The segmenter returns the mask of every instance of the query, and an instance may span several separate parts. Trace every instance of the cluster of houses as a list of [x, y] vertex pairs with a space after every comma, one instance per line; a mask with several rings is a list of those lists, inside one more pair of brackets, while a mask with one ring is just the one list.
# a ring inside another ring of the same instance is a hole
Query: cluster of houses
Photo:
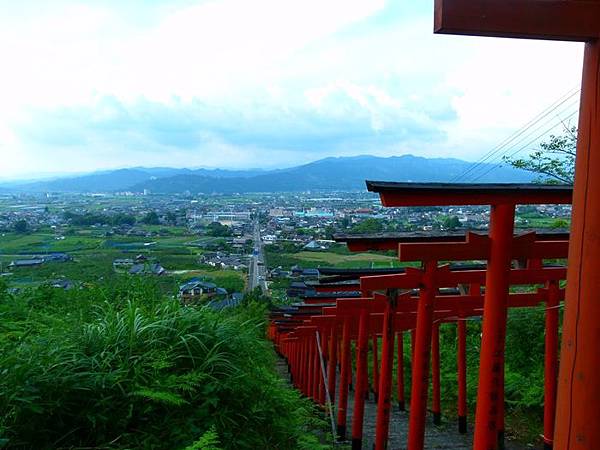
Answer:
[[207, 304], [215, 309], [221, 309], [225, 307], [237, 305], [243, 299], [243, 294], [239, 293], [228, 294], [227, 290], [218, 286], [214, 283], [198, 278], [192, 278], [179, 287], [178, 298], [183, 305], [203, 304]]
[[201, 255], [198, 261], [199, 263], [223, 269], [244, 270], [248, 270], [247, 257], [218, 251], [216, 252], [208, 252]]
[[50, 254], [34, 255], [24, 259], [20, 259], [14, 260], [8, 265], [9, 268], [30, 267], [40, 266], [46, 263], [51, 262], [65, 262], [72, 261], [72, 257], [65, 253], [48, 253]]
[[160, 276], [166, 274], [166, 269], [164, 269], [158, 261], [151, 260], [144, 255], [141, 254], [134, 258], [118, 259], [113, 260], [113, 267], [116, 272], [124, 273], [126, 272], [132, 275], [153, 275]]

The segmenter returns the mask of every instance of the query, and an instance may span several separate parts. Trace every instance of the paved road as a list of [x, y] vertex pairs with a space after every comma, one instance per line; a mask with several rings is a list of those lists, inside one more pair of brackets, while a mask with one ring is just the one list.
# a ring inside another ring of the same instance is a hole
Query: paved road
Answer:
[[251, 290], [255, 289], [256, 287], [260, 287], [263, 292], [266, 293], [268, 289], [266, 279], [266, 269], [264, 263], [264, 257], [263, 246], [260, 234], [260, 228], [258, 219], [254, 220], [253, 238], [254, 246], [249, 268], [249, 276], [248, 289]]

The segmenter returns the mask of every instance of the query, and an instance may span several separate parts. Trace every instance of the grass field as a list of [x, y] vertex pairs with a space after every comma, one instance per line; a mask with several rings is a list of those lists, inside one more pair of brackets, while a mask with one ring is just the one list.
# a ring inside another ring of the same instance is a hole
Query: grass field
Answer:
[[[117, 258], [135, 258], [139, 253], [158, 260], [167, 271], [175, 272], [160, 283], [165, 292], [172, 292], [180, 281], [193, 276], [204, 277], [231, 291], [238, 291], [244, 289], [246, 277], [244, 272], [211, 270], [199, 264], [198, 258], [203, 252], [193, 243], [198, 241], [198, 235], [190, 234], [184, 227], [148, 227], [148, 231], [163, 231], [164, 235], [148, 237], [128, 236], [104, 236], [102, 231], [89, 227], [76, 228], [62, 239], [56, 239], [57, 235], [50, 229], [28, 234], [6, 233], [0, 236], [0, 265], [6, 272], [11, 261], [36, 255], [54, 252], [66, 252], [74, 259], [69, 262], [49, 262], [37, 267], [25, 267], [11, 269], [12, 274], [4, 278], [14, 287], [34, 287], [47, 279], [66, 278], [76, 282], [92, 283], [116, 277], [111, 263]], [[205, 243], [213, 238], [201, 238]]]
[[296, 264], [306, 268], [314, 268], [326, 266], [331, 267], [347, 268], [372, 267], [398, 267], [400, 264], [395, 257], [374, 253], [341, 254], [332, 252], [312, 252], [305, 251], [296, 253], [268, 253], [266, 257], [269, 267], [276, 267], [280, 265], [288, 268]]

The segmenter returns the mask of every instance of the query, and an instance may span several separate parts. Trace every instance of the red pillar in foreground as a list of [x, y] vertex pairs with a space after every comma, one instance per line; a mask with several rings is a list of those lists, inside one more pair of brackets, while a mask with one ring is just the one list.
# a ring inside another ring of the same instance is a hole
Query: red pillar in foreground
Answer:
[[548, 300], [546, 304], [545, 339], [544, 383], [544, 450], [550, 450], [553, 448], [554, 426], [554, 421], [556, 409], [556, 394], [558, 370], [558, 343], [559, 313], [558, 308], [560, 300], [560, 293], [558, 282], [553, 281], [548, 284]]
[[500, 416], [503, 409], [503, 383], [505, 340], [506, 330], [507, 298], [509, 286], [509, 272], [511, 260], [510, 250], [512, 245], [514, 222], [514, 204], [497, 204], [491, 206], [490, 223], [490, 251], [486, 276], [486, 287], [484, 305], [479, 380], [475, 423], [474, 448], [478, 450], [485, 450], [497, 448], [501, 423]]
[[457, 363], [458, 372], [457, 376], [458, 384], [458, 427], [459, 433], [464, 434], [467, 432], [467, 403], [466, 354], [466, 320], [461, 317], [457, 324], [457, 338], [458, 342]]
[[404, 334], [401, 330], [397, 335], [397, 342], [398, 346], [397, 353], [397, 394], [398, 404], [399, 410], [404, 411], [405, 409], [405, 398], [404, 371], [404, 347], [403, 349], [404, 341]]
[[372, 345], [373, 349], [372, 360], [372, 388], [374, 396], [374, 401], [377, 402], [378, 400], [379, 373], [378, 350], [378, 337], [376, 332], [372, 338]]
[[314, 401], [318, 403], [319, 395], [319, 390], [320, 382], [322, 378], [322, 373], [320, 365], [320, 355], [318, 347], [316, 343], [316, 337], [317, 336], [313, 337], [314, 341], [314, 345], [313, 378], [312, 397]]
[[315, 357], [314, 359], [315, 351], [315, 346], [312, 337], [308, 337], [309, 344], [308, 342], [309, 350], [308, 355], [307, 370], [308, 370], [306, 387], [305, 394], [307, 397], [311, 397], [313, 388], [314, 378], [314, 365]]
[[335, 404], [336, 380], [337, 352], [337, 327], [334, 321], [332, 325], [330, 333], [330, 337], [328, 341], [329, 345], [329, 349], [328, 354], [329, 357], [328, 362], [328, 368], [327, 372], [328, 380], [328, 389], [330, 396], [332, 404]]
[[600, 352], [597, 345], [600, 340], [600, 41], [596, 40], [586, 44], [585, 50], [578, 138], [573, 205], [573, 220], [571, 228], [565, 309], [563, 327], [554, 448], [562, 450], [596, 449], [600, 447]]
[[351, 362], [350, 355], [350, 317], [345, 317], [343, 324], [341, 355], [341, 370], [339, 388], [337, 420], [337, 433], [340, 440], [345, 440], [346, 436], [347, 406], [349, 381], [349, 375], [351, 370], [350, 366]]
[[392, 377], [394, 353], [394, 319], [398, 298], [397, 290], [393, 290], [389, 293], [384, 315], [382, 342], [381, 371], [379, 375], [380, 380], [379, 384], [376, 425], [375, 450], [386, 450], [389, 432], [389, 422], [391, 407], [391, 397]]
[[432, 376], [432, 406], [433, 422], [436, 426], [441, 424], [441, 400], [440, 377], [440, 359], [439, 336], [439, 329], [440, 325], [437, 323], [433, 325], [432, 334], [431, 356], [432, 364], [431, 368]]
[[408, 450], [422, 450], [424, 446], [424, 438], [428, 391], [429, 369], [434, 303], [437, 289], [435, 285], [434, 277], [437, 269], [437, 261], [426, 261], [423, 278], [423, 286], [420, 290], [417, 312], [416, 336], [413, 360], [408, 441]]
[[364, 406], [366, 394], [368, 390], [368, 320], [368, 313], [362, 310], [359, 320], [359, 325], [357, 345], [357, 353], [356, 362], [357, 366], [356, 373], [356, 384], [354, 396], [354, 403], [352, 421], [352, 450], [360, 450], [362, 447], [362, 434], [364, 411]]

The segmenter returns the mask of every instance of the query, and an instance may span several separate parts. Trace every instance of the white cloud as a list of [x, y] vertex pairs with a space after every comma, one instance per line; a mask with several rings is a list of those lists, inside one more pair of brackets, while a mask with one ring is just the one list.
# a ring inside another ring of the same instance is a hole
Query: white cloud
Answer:
[[[7, 158], [0, 168], [0, 176], [19, 172], [92, 169], [105, 165], [193, 165], [238, 166], [283, 165], [327, 155], [364, 153], [393, 154], [412, 152], [420, 155], [477, 158], [580, 80], [581, 45], [432, 35], [432, 10], [423, 15], [405, 12], [411, 0], [354, 0], [207, 0], [149, 6], [70, 1], [53, 3], [53, 7], [23, 9], [17, 18], [0, 10], [0, 143], [0, 152]], [[181, 138], [181, 130], [173, 130], [172, 121], [185, 121], [186, 139], [197, 139], [195, 145], [179, 146], [168, 143]], [[56, 142], [80, 139], [81, 143], [64, 148]], [[157, 117], [139, 105], [162, 109]], [[175, 132], [175, 138], [164, 139], [166, 132]]]

